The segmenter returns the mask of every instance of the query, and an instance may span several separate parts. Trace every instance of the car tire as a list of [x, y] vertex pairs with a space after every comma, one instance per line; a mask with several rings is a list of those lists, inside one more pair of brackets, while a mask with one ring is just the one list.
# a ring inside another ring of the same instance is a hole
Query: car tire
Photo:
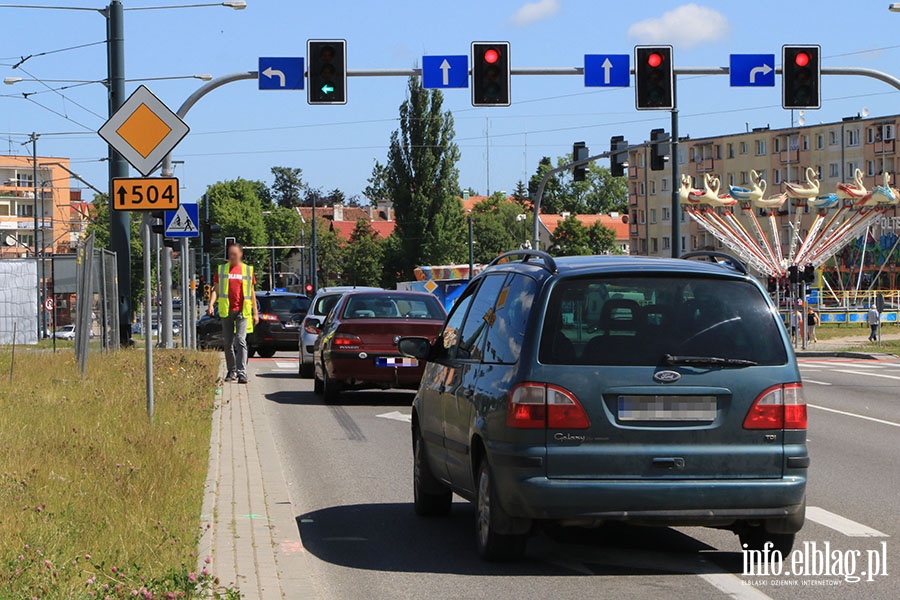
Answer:
[[322, 394], [326, 403], [335, 403], [339, 400], [341, 392], [341, 387], [338, 381], [328, 376], [327, 371], [324, 373], [325, 377], [323, 383], [323, 389]]
[[299, 369], [299, 374], [301, 378], [308, 379], [314, 377], [314, 365], [302, 362], [302, 357]]
[[763, 551], [767, 543], [773, 544], [769, 548], [768, 556], [771, 557], [775, 550], [781, 553], [782, 559], [786, 558], [790, 553], [795, 542], [796, 534], [792, 533], [769, 533], [764, 526], [755, 526], [753, 527], [748, 527], [739, 532], [739, 538], [742, 549], [754, 551]]
[[316, 373], [314, 373], [314, 384], [313, 389], [314, 393], [318, 395], [322, 395], [324, 391], [324, 382], [320, 379]]
[[262, 358], [266, 359], [274, 357], [276, 353], [276, 349], [269, 347], [263, 347], [256, 350], [257, 354]]
[[414, 439], [414, 467], [413, 471], [414, 497], [414, 508], [417, 515], [425, 517], [442, 517], [450, 514], [452, 503], [452, 491], [435, 477], [428, 462], [424, 442], [417, 428]]
[[477, 485], [476, 510], [476, 539], [479, 555], [485, 560], [494, 562], [519, 560], [524, 556], [527, 545], [528, 534], [501, 534], [497, 532], [497, 523], [509, 519], [499, 502], [490, 466], [486, 458], [483, 458], [478, 472]]

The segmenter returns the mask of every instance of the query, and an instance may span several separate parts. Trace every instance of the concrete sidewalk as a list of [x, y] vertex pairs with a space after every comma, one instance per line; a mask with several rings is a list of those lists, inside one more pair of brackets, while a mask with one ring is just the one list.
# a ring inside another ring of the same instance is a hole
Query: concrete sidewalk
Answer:
[[[294, 511], [266, 415], [266, 400], [255, 391], [252, 379], [250, 384], [221, 383], [213, 416], [210, 459], [202, 512], [202, 532], [198, 553], [200, 564], [220, 579], [220, 586], [238, 589], [242, 598], [265, 600], [315, 598]], [[207, 557], [211, 557], [211, 564], [204, 563]]]

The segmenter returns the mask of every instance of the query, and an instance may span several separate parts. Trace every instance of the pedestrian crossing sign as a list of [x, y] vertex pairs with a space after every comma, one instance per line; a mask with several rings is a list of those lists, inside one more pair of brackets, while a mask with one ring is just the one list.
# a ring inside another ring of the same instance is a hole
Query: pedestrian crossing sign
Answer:
[[181, 204], [177, 210], [165, 211], [165, 236], [171, 238], [182, 238], [199, 237], [199, 208], [197, 204]]

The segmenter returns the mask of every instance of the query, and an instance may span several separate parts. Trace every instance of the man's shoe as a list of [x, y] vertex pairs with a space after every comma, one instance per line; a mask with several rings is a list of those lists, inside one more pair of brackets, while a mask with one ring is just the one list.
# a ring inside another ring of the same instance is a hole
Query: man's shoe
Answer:
[[236, 380], [237, 378], [235, 374], [233, 373], [229, 373], [224, 377], [224, 382], [232, 382]]
[[237, 382], [240, 384], [248, 384], [248, 378], [245, 376], [240, 376], [237, 378]]

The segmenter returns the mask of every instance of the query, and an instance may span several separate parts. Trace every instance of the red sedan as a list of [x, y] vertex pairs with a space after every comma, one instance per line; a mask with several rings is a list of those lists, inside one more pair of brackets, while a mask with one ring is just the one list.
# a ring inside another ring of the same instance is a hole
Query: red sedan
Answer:
[[342, 391], [353, 389], [385, 389], [394, 388], [417, 389], [424, 371], [424, 364], [412, 358], [401, 356], [396, 343], [403, 337], [423, 337], [433, 340], [439, 334], [446, 315], [443, 307], [435, 296], [425, 293], [380, 290], [355, 292], [344, 295], [325, 320], [315, 346], [315, 392], [323, 395], [327, 402], [334, 402]]

